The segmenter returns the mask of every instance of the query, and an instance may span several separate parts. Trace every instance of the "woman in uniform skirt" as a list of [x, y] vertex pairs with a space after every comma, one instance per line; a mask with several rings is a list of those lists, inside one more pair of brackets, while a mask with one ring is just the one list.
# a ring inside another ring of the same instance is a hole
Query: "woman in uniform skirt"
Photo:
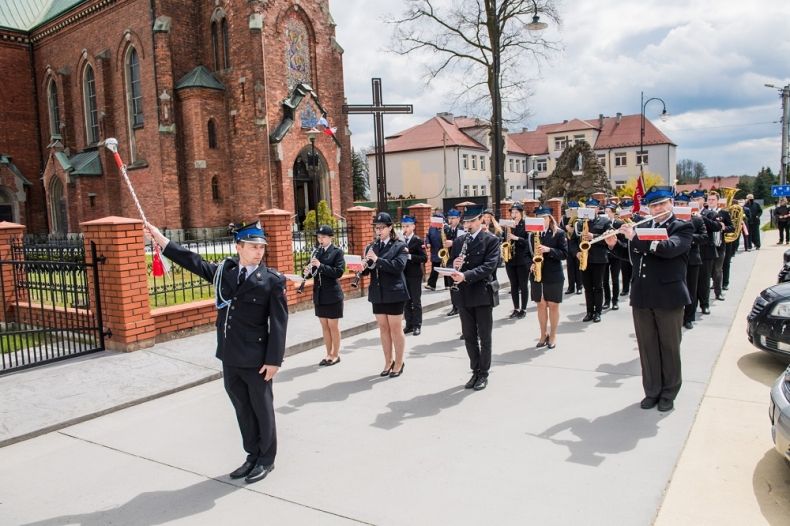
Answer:
[[340, 362], [340, 340], [339, 319], [343, 317], [344, 295], [338, 280], [345, 271], [344, 251], [333, 244], [333, 229], [328, 225], [322, 225], [316, 232], [318, 244], [317, 250], [309, 265], [314, 278], [313, 298], [315, 313], [321, 324], [323, 338], [326, 349], [326, 356], [318, 365], [325, 366], [331, 366]]
[[380, 212], [374, 221], [376, 240], [367, 250], [365, 255], [366, 263], [362, 275], [370, 274], [371, 280], [368, 291], [368, 301], [372, 302], [372, 307], [379, 329], [385, 361], [385, 365], [379, 376], [399, 377], [404, 369], [404, 359], [405, 339], [402, 327], [403, 314], [405, 303], [409, 298], [404, 272], [408, 255], [408, 249], [394, 231], [392, 218], [387, 212]]
[[511, 259], [504, 264], [511, 287], [511, 296], [513, 304], [513, 310], [509, 318], [516, 318], [521, 319], [525, 317], [529, 293], [529, 270], [527, 240], [528, 236], [523, 219], [524, 215], [522, 203], [515, 203], [511, 209], [511, 216], [517, 225], [506, 233], [505, 240], [512, 242]]
[[547, 347], [552, 350], [556, 344], [556, 338], [559, 319], [559, 306], [563, 297], [564, 277], [562, 261], [566, 259], [568, 254], [568, 248], [566, 234], [558, 226], [553, 216], [551, 208], [540, 208], [535, 211], [536, 217], [544, 217], [545, 229], [544, 233], [532, 233], [529, 240], [530, 253], [534, 258], [535, 252], [535, 241], [534, 236], [540, 236], [540, 251], [544, 257], [541, 267], [541, 278], [539, 282], [535, 281], [534, 262], [531, 268], [531, 294], [533, 299], [537, 304], [537, 312], [540, 330], [540, 338], [536, 348]]

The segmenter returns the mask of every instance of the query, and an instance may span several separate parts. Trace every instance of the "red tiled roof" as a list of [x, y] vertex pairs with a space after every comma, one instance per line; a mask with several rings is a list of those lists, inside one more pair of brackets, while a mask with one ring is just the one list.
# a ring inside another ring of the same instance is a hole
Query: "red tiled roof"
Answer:
[[527, 152], [522, 148], [520, 144], [515, 141], [512, 135], [508, 134], [506, 137], [506, 151], [510, 153], [524, 154], [527, 155]]
[[538, 130], [533, 131], [510, 134], [509, 137], [510, 141], [515, 142], [521, 149], [523, 151], [529, 155], [535, 155], [548, 154], [547, 134]]
[[554, 127], [552, 131], [547, 133], [569, 132], [572, 131], [579, 131], [583, 130], [594, 129], [598, 127], [587, 121], [575, 118], [570, 121], [558, 124], [552, 125]]
[[682, 184], [676, 185], [676, 192], [690, 191], [698, 189], [705, 190], [710, 190], [714, 187], [718, 189], [724, 187], [735, 188], [740, 181], [740, 176], [729, 176], [727, 177], [708, 177], [700, 179], [697, 184]]
[[[618, 122], [618, 117], [605, 117], [603, 120], [603, 128], [601, 129], [594, 147], [596, 149], [639, 146], [640, 142], [640, 125], [641, 115], [623, 115]], [[674, 145], [675, 144], [646, 118], [645, 121], [645, 133], [643, 141], [643, 145], [669, 144]]]
[[489, 126], [489, 121], [484, 119], [476, 118], [462, 117], [458, 117], [454, 119], [455, 125], [460, 129], [475, 127], [485, 127]]
[[433, 117], [428, 121], [388, 137], [385, 146], [385, 152], [389, 153], [445, 147], [462, 147], [481, 150], [487, 150], [485, 146], [474, 140], [441, 117]]

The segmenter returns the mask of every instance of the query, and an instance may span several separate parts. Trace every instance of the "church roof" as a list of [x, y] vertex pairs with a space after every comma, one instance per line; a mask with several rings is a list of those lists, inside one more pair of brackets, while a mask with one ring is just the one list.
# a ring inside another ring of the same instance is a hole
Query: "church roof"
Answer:
[[98, 150], [89, 150], [91, 151], [82, 152], [69, 157], [63, 152], [59, 151], [55, 152], [55, 156], [64, 171], [69, 172], [71, 176], [85, 175], [89, 176], [96, 175], [102, 175], [102, 168]]
[[21, 179], [22, 183], [27, 186], [32, 186], [32, 183], [23, 175], [12, 161], [11, 157], [4, 154], [0, 153], [0, 166], [4, 166], [8, 168], [14, 175]]
[[179, 80], [174, 88], [177, 90], [188, 88], [203, 88], [219, 90], [224, 90], [225, 88], [223, 84], [203, 65], [199, 65]]
[[0, 0], [0, 27], [4, 27], [17, 30], [28, 31], [55, 18], [79, 4], [86, 2], [88, 0]]

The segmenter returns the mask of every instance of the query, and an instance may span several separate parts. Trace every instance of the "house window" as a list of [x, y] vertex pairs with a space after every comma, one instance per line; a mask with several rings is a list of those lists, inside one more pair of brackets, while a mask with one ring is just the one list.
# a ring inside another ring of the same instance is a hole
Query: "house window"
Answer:
[[212, 50], [213, 68], [215, 71], [219, 69], [220, 65], [219, 58], [219, 44], [218, 25], [216, 21], [211, 21], [211, 38]]
[[473, 155], [471, 159], [472, 163], [472, 169], [475, 170], [477, 169], [477, 156]]
[[512, 185], [510, 185], [509, 188], [509, 192], [512, 196], [512, 194], [514, 190], [514, 186]]
[[469, 167], [469, 163], [468, 154], [464, 154], [463, 153], [462, 158], [463, 169], [468, 169]]
[[60, 135], [60, 121], [58, 97], [57, 90], [57, 86], [54, 79], [51, 79], [48, 86], [48, 108], [49, 112], [50, 134], [53, 135]]
[[472, 187], [473, 191], [473, 196], [478, 196], [478, 187], [477, 185], [473, 185]]
[[469, 185], [464, 185], [463, 190], [463, 195], [464, 197], [469, 196]]
[[509, 171], [512, 172], [514, 171], [514, 161], [511, 157], [511, 159], [509, 159]]
[[137, 51], [134, 47], [130, 47], [127, 57], [126, 70], [127, 68], [127, 96], [129, 117], [132, 127], [138, 128], [143, 126], [143, 113], [140, 70], [139, 59]]
[[95, 78], [93, 69], [89, 64], [85, 68], [83, 76], [83, 86], [84, 108], [86, 131], [86, 139], [88, 144], [94, 144], [98, 142], [99, 138], [99, 129]]
[[597, 154], [597, 159], [600, 165], [605, 168], [606, 166], [606, 158], [605, 154]]
[[585, 137], [582, 133], [582, 135], [574, 135], [574, 144], [577, 145], [582, 143], [586, 141]]
[[208, 145], [209, 149], [217, 149], [217, 142], [216, 127], [214, 119], [209, 119], [207, 126], [208, 140]]
[[620, 153], [615, 153], [615, 166], [618, 167], [623, 167], [627, 166], [627, 154], [624, 152]]
[[217, 177], [216, 175], [211, 178], [211, 189], [212, 199], [215, 203], [220, 201], [220, 191]]
[[646, 165], [650, 164], [649, 163], [648, 158], [648, 151], [637, 151], [636, 156], [636, 162], [637, 166]]
[[227, 19], [223, 17], [221, 21], [221, 27], [223, 50], [223, 69], [226, 69], [230, 67], [230, 56], [229, 33]]
[[547, 170], [547, 159], [543, 158], [545, 159], [537, 159], [536, 164], [536, 170], [539, 172], [546, 172]]
[[479, 194], [483, 196], [487, 195], [487, 185], [481, 185], [481, 194]]
[[557, 151], [561, 151], [565, 150], [568, 145], [568, 140], [567, 136], [563, 136], [559, 137], [555, 137], [554, 142], [554, 150]]
[[481, 172], [482, 171], [485, 171], [485, 158], [484, 156], [480, 156], [479, 160], [480, 164], [479, 168]]

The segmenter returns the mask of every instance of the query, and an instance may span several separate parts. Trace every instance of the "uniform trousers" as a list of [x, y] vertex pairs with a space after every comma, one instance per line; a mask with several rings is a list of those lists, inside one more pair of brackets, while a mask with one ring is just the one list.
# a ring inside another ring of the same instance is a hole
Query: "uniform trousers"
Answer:
[[786, 221], [778, 221], [777, 225], [779, 232], [779, 243], [783, 243], [787, 242], [790, 243], [790, 222]]
[[608, 303], [617, 304], [619, 300], [620, 286], [619, 279], [621, 268], [621, 261], [613, 257], [606, 266], [606, 270], [604, 274], [604, 280], [603, 284], [604, 290], [604, 303]]
[[750, 240], [750, 244], [754, 245], [759, 250], [761, 246], [761, 241], [760, 237], [761, 233], [760, 228], [760, 224], [759, 220], [755, 222], [754, 221], [749, 224]]
[[487, 377], [491, 366], [492, 350], [493, 306], [465, 307], [459, 307], [459, 315], [462, 327], [462, 332], [472, 371], [479, 376]]
[[581, 271], [579, 268], [579, 262], [576, 257], [576, 253], [570, 253], [565, 263], [567, 263], [566, 267], [568, 279], [568, 291], [581, 291], [583, 285]]
[[682, 382], [681, 371], [680, 346], [682, 335], [681, 331], [684, 307], [680, 306], [672, 309], [658, 309], [632, 308], [635, 331], [641, 362], [643, 385], [645, 396], [654, 399], [663, 398], [674, 400], [679, 392]]
[[725, 259], [725, 254], [726, 250], [723, 244], [722, 246], [716, 248], [720, 253], [713, 263], [712, 274], [712, 284], [714, 292], [717, 297], [722, 294], [723, 274], [723, 267]]
[[529, 265], [505, 265], [506, 272], [510, 282], [510, 291], [513, 304], [515, 310], [526, 310], [529, 296]]
[[699, 285], [699, 277], [702, 265], [689, 265], [687, 269], [686, 279], [688, 291], [692, 301], [690, 304], [685, 306], [683, 323], [695, 321], [695, 316], [699, 301], [697, 289]]
[[731, 262], [732, 258], [737, 250], [738, 244], [739, 244], [737, 239], [735, 242], [726, 244], [725, 257], [722, 266], [722, 283], [723, 287], [729, 287]]
[[630, 291], [630, 286], [632, 275], [633, 268], [630, 261], [620, 261], [621, 269], [623, 286], [622, 291], [623, 295], [627, 295]]
[[709, 260], [703, 260], [699, 272], [697, 290], [697, 299], [701, 308], [710, 308], [710, 293], [712, 274], [715, 261], [711, 259]]
[[406, 301], [404, 312], [404, 317], [407, 327], [421, 327], [422, 323], [422, 308], [421, 304], [422, 276], [406, 276], [407, 289], [409, 293], [410, 299]]
[[235, 409], [244, 449], [247, 454], [247, 461], [271, 466], [274, 462], [277, 450], [277, 444], [275, 418], [273, 403], [272, 381], [265, 381], [263, 375], [259, 374], [258, 368], [242, 368], [223, 365], [224, 387]]
[[588, 263], [586, 270], [582, 271], [582, 280], [584, 288], [587, 313], [601, 313], [604, 296], [603, 283], [607, 265], [604, 263]]

